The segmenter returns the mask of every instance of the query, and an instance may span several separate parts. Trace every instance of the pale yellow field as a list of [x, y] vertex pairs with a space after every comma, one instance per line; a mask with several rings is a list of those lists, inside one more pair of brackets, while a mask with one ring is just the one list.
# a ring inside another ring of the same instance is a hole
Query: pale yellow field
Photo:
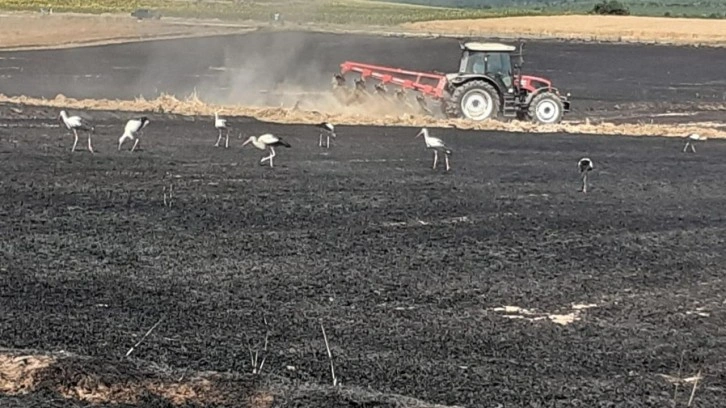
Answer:
[[64, 47], [93, 44], [135, 41], [154, 38], [159, 38], [219, 34], [243, 31], [243, 26], [216, 26], [205, 24], [181, 24], [172, 20], [150, 20], [139, 21], [127, 15], [96, 15], [64, 14], [42, 15], [38, 13], [9, 13], [0, 15], [0, 48], [5, 50], [21, 48]]
[[592, 16], [571, 15], [567, 16], [541, 16], [494, 18], [490, 19], [435, 21], [403, 24], [402, 29], [410, 31], [432, 33], [444, 35], [479, 36], [494, 36], [499, 35], [533, 37], [566, 38], [572, 39], [681, 44], [726, 45], [726, 20], [708, 19], [684, 19], [656, 17], [612, 16]]

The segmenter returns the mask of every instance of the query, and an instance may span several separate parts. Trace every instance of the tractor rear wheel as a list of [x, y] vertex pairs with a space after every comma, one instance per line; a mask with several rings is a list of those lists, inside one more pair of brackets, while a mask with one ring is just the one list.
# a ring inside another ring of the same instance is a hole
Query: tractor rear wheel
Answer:
[[553, 124], [558, 123], [561, 121], [564, 114], [564, 106], [559, 96], [551, 92], [542, 92], [534, 97], [530, 103], [528, 109], [528, 115], [534, 122], [542, 124]]
[[500, 109], [500, 98], [496, 89], [488, 83], [482, 80], [473, 80], [455, 88], [450, 100], [445, 104], [447, 116], [462, 118], [479, 121], [497, 117]]

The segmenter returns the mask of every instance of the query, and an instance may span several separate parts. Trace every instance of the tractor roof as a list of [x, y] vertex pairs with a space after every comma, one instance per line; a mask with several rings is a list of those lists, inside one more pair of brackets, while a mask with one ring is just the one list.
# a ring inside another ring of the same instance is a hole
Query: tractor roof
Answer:
[[516, 50], [516, 47], [514, 46], [498, 43], [467, 42], [463, 44], [463, 48], [467, 50], [473, 51], [492, 52], [511, 52]]

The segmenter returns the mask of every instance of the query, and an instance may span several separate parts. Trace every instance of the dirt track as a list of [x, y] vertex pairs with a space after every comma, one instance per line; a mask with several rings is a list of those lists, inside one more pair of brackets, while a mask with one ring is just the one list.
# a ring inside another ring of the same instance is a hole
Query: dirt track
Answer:
[[17, 12], [13, 13], [0, 13], [0, 49], [65, 48], [87, 44], [107, 44], [139, 41], [158, 38], [192, 37], [202, 35], [219, 35], [249, 31], [251, 27], [240, 24], [235, 27], [209, 23], [185, 24], [174, 19], [154, 20], [141, 21], [131, 17], [127, 14], [119, 15], [110, 14], [94, 15], [67, 13], [45, 15], [37, 13]]
[[[422, 70], [456, 71], [460, 53], [455, 39], [414, 39], [289, 32], [258, 32], [245, 35], [162, 41], [61, 50], [0, 53], [0, 93], [54, 98], [58, 94], [80, 98], [133, 98], [140, 95], [152, 98], [163, 92], [184, 96], [196, 90], [203, 99], [218, 102], [280, 105], [280, 96], [260, 92], [279, 88], [293, 94], [285, 100], [290, 107], [297, 98], [314, 102], [320, 98], [312, 93], [305, 96], [299, 92], [329, 90], [331, 77], [343, 60], [358, 60]], [[681, 47], [543, 42], [532, 41], [526, 46], [526, 72], [551, 78], [563, 91], [572, 93], [574, 111], [570, 118], [590, 117], [619, 121], [694, 121], [719, 119], [726, 108], [726, 85], [720, 68], [726, 64], [726, 53], [719, 49]], [[665, 113], [676, 116], [659, 117], [653, 115]]]
[[[328, 384], [329, 369], [318, 321], [324, 320], [342, 384], [407, 395], [446, 405], [489, 406], [670, 406], [674, 386], [660, 374], [677, 376], [683, 352], [682, 377], [703, 373], [693, 406], [718, 408], [723, 400], [724, 356], [723, 326], [724, 186], [726, 144], [717, 140], [698, 145], [698, 154], [683, 154], [681, 140], [557, 135], [526, 135], [436, 130], [454, 149], [451, 174], [430, 170], [431, 157], [411, 128], [342, 127], [331, 151], [317, 149], [317, 134], [311, 127], [275, 125], [239, 120], [233, 124], [248, 135], [271, 131], [286, 138], [294, 147], [279, 150], [275, 169], [257, 166], [261, 151], [240, 149], [241, 140], [233, 137], [231, 150], [214, 149], [215, 132], [208, 120], [154, 115], [139, 155], [114, 150], [123, 117], [102, 112], [84, 113], [98, 123], [97, 155], [68, 152], [72, 139], [55, 126], [55, 110], [25, 109], [28, 119], [0, 128], [2, 243], [0, 254], [0, 346], [64, 351], [114, 360], [120, 358], [161, 316], [166, 319], [132, 356], [181, 370], [250, 371], [247, 341], [261, 342], [266, 318], [271, 332], [266, 371], [296, 382]], [[596, 161], [589, 195], [581, 195], [575, 163], [586, 154]], [[172, 206], [165, 208], [163, 193], [173, 186]], [[686, 402], [691, 386], [680, 386], [679, 401]], [[576, 321], [560, 326], [562, 315], [568, 315]], [[10, 117], [9, 107], [1, 107], [0, 118]], [[32, 394], [35, 402], [50, 396]]]

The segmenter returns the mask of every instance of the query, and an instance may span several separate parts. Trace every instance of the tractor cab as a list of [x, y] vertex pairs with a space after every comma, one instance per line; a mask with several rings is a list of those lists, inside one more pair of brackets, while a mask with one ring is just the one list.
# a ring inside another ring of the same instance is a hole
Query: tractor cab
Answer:
[[510, 56], [512, 52], [516, 51], [516, 47], [509, 45], [497, 43], [468, 42], [461, 44], [462, 53], [458, 76], [470, 74], [477, 75], [485, 75], [495, 79], [501, 85], [511, 93], [512, 92], [514, 74]]

